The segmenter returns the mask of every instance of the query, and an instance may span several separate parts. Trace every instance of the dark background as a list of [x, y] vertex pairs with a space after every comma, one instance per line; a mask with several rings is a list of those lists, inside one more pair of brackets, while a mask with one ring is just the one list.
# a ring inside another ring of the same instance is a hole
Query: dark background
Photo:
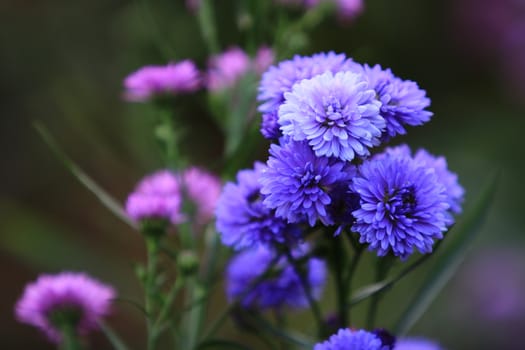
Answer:
[[[47, 126], [66, 152], [103, 187], [122, 202], [141, 176], [163, 165], [152, 136], [147, 107], [125, 103], [121, 98], [123, 77], [140, 66], [191, 57], [203, 68], [207, 54], [195, 19], [181, 1], [66, 0], [16, 0], [0, 2], [0, 143], [2, 159], [0, 178], [0, 271], [3, 279], [0, 297], [0, 341], [5, 349], [47, 349], [47, 345], [33, 328], [14, 322], [13, 306], [27, 282], [34, 280], [39, 273], [80, 269], [114, 285], [123, 297], [140, 300], [142, 291], [133, 274], [134, 262], [144, 259], [141, 237], [111, 215], [56, 159], [31, 126], [37, 120]], [[501, 172], [498, 190], [483, 229], [461, 268], [412, 332], [441, 341], [448, 349], [519, 349], [525, 324], [524, 300], [513, 300], [511, 294], [525, 295], [524, 226], [523, 203], [525, 174], [523, 136], [525, 121], [525, 1], [516, 0], [460, 0], [456, 1], [366, 0], [364, 13], [351, 24], [342, 25], [334, 17], [324, 21], [309, 35], [310, 45], [304, 53], [333, 50], [346, 53], [358, 61], [390, 67], [399, 76], [417, 81], [432, 99], [433, 120], [423, 127], [410, 129], [408, 136], [394, 140], [447, 156], [449, 168], [458, 173], [466, 192], [465, 210], [469, 210], [481, 187], [496, 170]], [[203, 93], [189, 99], [187, 122], [193, 134], [183, 146], [197, 165], [213, 160], [222, 147], [221, 136], [200, 104]], [[141, 315], [130, 306], [119, 304], [110, 322], [136, 350], [143, 347]], [[233, 1], [220, 1], [216, 17], [220, 26], [219, 39], [223, 49], [238, 44]], [[395, 288], [380, 315], [386, 326], [397, 318], [399, 306], [387, 306], [394, 298], [408, 304], [416, 283], [425, 273], [424, 268]], [[494, 300], [514, 301], [496, 316], [483, 312]], [[100, 334], [94, 336], [93, 349], [110, 348]], [[492, 257], [491, 269], [481, 262]], [[230, 328], [230, 336], [238, 334]]]

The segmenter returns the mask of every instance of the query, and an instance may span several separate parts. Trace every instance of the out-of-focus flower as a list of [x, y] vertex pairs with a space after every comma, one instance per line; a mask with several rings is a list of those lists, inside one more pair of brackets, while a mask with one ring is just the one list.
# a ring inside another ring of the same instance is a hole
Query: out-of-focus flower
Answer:
[[283, 134], [289, 136], [296, 141], [306, 140], [317, 156], [332, 156], [345, 161], [351, 161], [357, 156], [369, 156], [369, 148], [379, 145], [382, 131], [385, 127], [385, 119], [379, 115], [380, 102], [376, 100], [374, 90], [370, 89], [363, 75], [350, 72], [340, 72], [335, 75], [328, 72], [309, 79], [305, 79], [293, 86], [292, 92], [285, 93], [285, 100], [278, 110], [278, 120]]
[[237, 47], [232, 47], [226, 51], [210, 58], [208, 65], [207, 82], [206, 84], [209, 90], [214, 91], [220, 91], [234, 86], [251, 68], [251, 61], [248, 55], [241, 49]]
[[374, 333], [363, 330], [351, 330], [347, 328], [339, 330], [336, 334], [332, 335], [329, 339], [321, 343], [317, 343], [314, 347], [314, 350], [392, 350], [392, 344], [383, 344], [381, 338]]
[[217, 202], [221, 192], [221, 181], [215, 176], [202, 169], [195, 167], [190, 167], [182, 172], [182, 179], [184, 195], [192, 202], [194, 203], [195, 211], [195, 219], [197, 224], [204, 224], [208, 222], [213, 218]]
[[276, 215], [287, 220], [292, 223], [307, 221], [312, 227], [319, 220], [326, 225], [335, 224], [334, 219], [330, 214], [330, 210], [332, 203], [331, 192], [339, 188], [341, 184], [346, 185], [355, 174], [355, 168], [348, 163], [339, 161], [335, 158], [317, 157], [309, 146], [304, 142], [297, 142], [291, 141], [282, 145], [271, 145], [269, 158], [266, 169], [262, 172], [260, 180], [262, 185], [261, 192], [265, 197], [263, 203], [268, 207], [276, 210]]
[[284, 101], [284, 93], [292, 91], [293, 85], [305, 79], [310, 79], [317, 75], [327, 72], [337, 73], [337, 72], [350, 70], [356, 64], [351, 60], [346, 58], [345, 54], [336, 54], [333, 52], [328, 52], [305, 57], [297, 55], [292, 59], [283, 61], [276, 66], [271, 66], [262, 76], [257, 99], [260, 103], [259, 110], [262, 114], [269, 113], [274, 113]]
[[346, 22], [351, 21], [362, 13], [364, 7], [363, 0], [336, 0], [337, 6], [337, 14], [342, 21]]
[[182, 222], [181, 205], [182, 201], [180, 185], [178, 180], [174, 173], [168, 170], [162, 170], [143, 178], [132, 193], [128, 197], [125, 207], [126, 211], [130, 218], [137, 222], [150, 219], [157, 220], [165, 220], [174, 224]]
[[396, 343], [394, 350], [444, 350], [440, 345], [433, 341], [422, 338], [399, 338]]
[[15, 306], [15, 313], [18, 320], [36, 327], [43, 331], [50, 340], [60, 344], [62, 328], [67, 327], [73, 328], [79, 335], [85, 335], [90, 331], [98, 328], [98, 322], [110, 313], [111, 300], [116, 296], [114, 289], [82, 273], [64, 272], [54, 275], [42, 275], [34, 282], [27, 285], [22, 296]]
[[[289, 264], [285, 257], [281, 257], [266, 279], [254, 286], [254, 282], [267, 271], [272, 261], [277, 257], [275, 251], [264, 246], [260, 246], [256, 248], [243, 251], [234, 257], [228, 265], [226, 275], [228, 298], [231, 302], [240, 298], [240, 304], [246, 308], [262, 309], [287, 307], [298, 308], [306, 308], [309, 304], [303, 286], [293, 266]], [[326, 266], [322, 260], [315, 258], [310, 258], [304, 264], [306, 279], [311, 289], [312, 295], [316, 300], [320, 298], [326, 277]], [[298, 260], [308, 253], [308, 246], [303, 244], [292, 250], [292, 255]]]
[[142, 102], [147, 101], [155, 97], [166, 95], [175, 95], [194, 92], [200, 87], [201, 83], [200, 75], [194, 63], [188, 59], [177, 63], [171, 63], [165, 66], [156, 66], [152, 65], [143, 67], [128, 76], [124, 81], [124, 85], [125, 89], [124, 98], [129, 101], [136, 102]]
[[416, 161], [408, 155], [396, 155], [386, 152], [364, 162], [358, 169], [358, 174], [351, 183], [350, 189], [360, 197], [360, 208], [353, 212], [356, 222], [352, 227], [353, 231], [359, 233], [361, 243], [369, 243], [369, 250], [376, 250], [379, 256], [383, 256], [390, 252], [404, 259], [413, 253], [414, 247], [422, 253], [430, 253], [435, 239], [441, 239], [447, 228], [449, 204], [445, 186], [441, 183], [435, 170], [428, 165]]
[[268, 208], [263, 204], [263, 197], [260, 192], [261, 186], [259, 179], [266, 165], [256, 162], [253, 170], [243, 170], [238, 172], [236, 183], [229, 182], [225, 185], [218, 202], [216, 213], [217, 218], [216, 225], [224, 244], [238, 249], [250, 247], [262, 244], [283, 243], [288, 243], [296, 241], [301, 237], [301, 230], [295, 225], [288, 224], [284, 219], [275, 216], [275, 211]]
[[275, 58], [275, 55], [272, 49], [266, 46], [261, 46], [258, 50], [254, 59], [253, 64], [255, 72], [259, 75], [263, 74], [274, 62]]

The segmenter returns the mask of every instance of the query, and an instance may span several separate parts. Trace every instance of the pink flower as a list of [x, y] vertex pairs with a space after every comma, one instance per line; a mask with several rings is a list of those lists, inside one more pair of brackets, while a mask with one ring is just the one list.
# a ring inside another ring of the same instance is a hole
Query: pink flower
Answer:
[[211, 57], [208, 64], [209, 67], [207, 77], [207, 87], [213, 91], [219, 91], [233, 86], [249, 71], [251, 63], [248, 55], [244, 51], [237, 47], [233, 47], [222, 53]]
[[187, 197], [196, 205], [196, 223], [201, 225], [207, 223], [213, 218], [217, 202], [221, 192], [221, 182], [217, 177], [197, 167], [193, 167], [186, 169], [182, 175], [182, 178]]

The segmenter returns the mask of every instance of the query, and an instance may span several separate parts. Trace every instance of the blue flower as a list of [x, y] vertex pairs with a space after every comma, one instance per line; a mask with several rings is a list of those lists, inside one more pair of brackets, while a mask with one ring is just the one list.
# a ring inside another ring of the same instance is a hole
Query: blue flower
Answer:
[[390, 250], [394, 255], [406, 259], [416, 247], [421, 253], [430, 253], [435, 239], [442, 239], [442, 234], [447, 228], [447, 211], [449, 207], [445, 186], [440, 182], [435, 169], [415, 160], [411, 157], [400, 152], [394, 154], [386, 152], [364, 162], [359, 168], [358, 174], [353, 180], [350, 186], [351, 190], [360, 196], [360, 208], [352, 212], [357, 222], [351, 227], [353, 231], [359, 233], [361, 243], [369, 243], [369, 250], [376, 250], [379, 256], [385, 256]]
[[311, 227], [319, 220], [325, 225], [332, 225], [336, 223], [330, 213], [331, 205], [335, 204], [331, 197], [332, 191], [336, 190], [342, 184], [348, 183], [355, 173], [355, 168], [347, 163], [342, 162], [334, 158], [317, 157], [306, 143], [289, 141], [283, 145], [271, 145], [267, 167], [261, 174], [260, 181], [262, 185], [261, 192], [265, 196], [263, 203], [269, 208], [276, 210], [275, 215], [292, 223], [307, 221]]
[[346, 329], [341, 329], [334, 335], [324, 342], [315, 345], [313, 350], [388, 350], [392, 348], [387, 345], [383, 345], [381, 339], [376, 334], [362, 330], [355, 331], [345, 328]]
[[442, 350], [442, 347], [438, 344], [432, 341], [426, 339], [420, 338], [400, 338], [396, 343], [394, 350]]
[[[367, 77], [370, 88], [374, 89], [377, 95], [378, 100], [382, 103], [380, 113], [382, 117], [386, 119], [386, 131], [383, 138], [387, 139], [399, 134], [406, 134], [405, 125], [417, 126], [429, 121], [433, 114], [425, 109], [430, 105], [430, 99], [426, 97], [425, 90], [420, 89], [416, 82], [408, 80], [403, 80], [393, 75], [390, 69], [383, 70], [379, 64], [372, 67], [365, 65], [355, 70], [362, 73]], [[357, 64], [352, 67], [358, 67]]]
[[261, 124], [260, 131], [262, 135], [266, 138], [271, 140], [274, 139], [278, 139], [282, 136], [281, 132], [279, 128], [277, 112], [267, 113], [263, 114]]
[[[260, 309], [279, 308], [286, 306], [294, 308], [304, 308], [308, 306], [308, 301], [299, 277], [296, 273], [294, 267], [290, 265], [285, 257], [280, 258], [268, 277], [255, 286], [252, 284], [269, 268], [271, 263], [277, 256], [275, 251], [264, 246], [260, 246], [253, 249], [245, 250], [234, 257], [228, 265], [226, 274], [227, 294], [230, 303], [241, 297], [240, 303], [243, 307]], [[326, 266], [322, 260], [315, 258], [310, 258], [305, 263], [306, 278], [310, 286], [313, 297], [319, 299], [326, 280]], [[292, 249], [292, 255], [297, 259], [303, 257], [308, 251], [308, 246], [304, 244]]]
[[263, 205], [260, 190], [261, 186], [259, 180], [261, 173], [266, 166], [261, 163], [255, 163], [253, 170], [243, 170], [238, 173], [236, 183], [230, 182], [226, 184], [217, 204], [216, 214], [217, 218], [216, 223], [217, 230], [221, 235], [222, 242], [226, 245], [239, 249], [259, 244], [270, 244], [275, 242], [284, 243], [298, 240], [302, 236], [298, 226], [289, 224], [282, 219], [275, 216], [275, 212]]
[[345, 54], [336, 54], [332, 52], [321, 53], [306, 57], [296, 55], [293, 59], [280, 62], [278, 66], [271, 66], [262, 76], [257, 99], [261, 102], [258, 110], [264, 114], [276, 112], [279, 107], [284, 101], [284, 93], [291, 91], [294, 84], [305, 79], [309, 79], [319, 74], [330, 72], [334, 73], [349, 70], [356, 65], [352, 60], [346, 58]]
[[348, 72], [342, 72], [335, 74], [328, 72], [302, 81], [293, 86], [293, 91], [285, 94], [285, 101], [279, 109], [278, 114], [282, 132], [296, 141], [307, 140], [317, 156], [333, 156], [346, 161], [351, 161], [357, 156], [369, 156], [369, 148], [379, 145], [382, 132], [386, 124], [384, 118], [379, 115], [380, 102], [376, 100], [374, 90], [369, 88], [364, 76], [356, 73]]

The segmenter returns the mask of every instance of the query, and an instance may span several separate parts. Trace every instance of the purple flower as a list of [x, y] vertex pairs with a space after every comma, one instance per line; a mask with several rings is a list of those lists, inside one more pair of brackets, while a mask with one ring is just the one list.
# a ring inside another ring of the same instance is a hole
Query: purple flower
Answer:
[[208, 65], [209, 67], [207, 77], [207, 87], [212, 91], [221, 91], [232, 87], [250, 70], [251, 62], [249, 56], [244, 51], [237, 47], [233, 47], [222, 53], [214, 56], [209, 61]]
[[215, 211], [217, 202], [221, 192], [221, 183], [218, 178], [202, 169], [195, 167], [190, 167], [182, 172], [182, 182], [185, 196], [194, 204], [196, 210], [195, 217], [196, 223], [200, 225], [205, 224], [213, 218]]
[[15, 315], [20, 322], [32, 325], [43, 331], [50, 340], [56, 343], [61, 343], [61, 327], [74, 327], [78, 334], [85, 335], [91, 330], [98, 328], [98, 321], [110, 313], [111, 300], [116, 296], [114, 289], [82, 273], [64, 272], [54, 275], [42, 275], [34, 282], [27, 285], [22, 296], [15, 306]]
[[133, 192], [129, 195], [125, 206], [126, 212], [130, 218], [137, 222], [149, 219], [154, 219], [167, 220], [174, 224], [181, 222], [182, 216], [180, 211], [181, 207], [181, 195], [180, 186], [177, 178], [173, 173], [168, 170], [161, 170], [142, 179]]
[[376, 250], [379, 256], [385, 256], [389, 251], [405, 260], [412, 253], [415, 246], [421, 253], [430, 253], [435, 239], [442, 239], [442, 234], [447, 228], [447, 212], [449, 205], [445, 186], [441, 184], [437, 175], [435, 169], [415, 160], [408, 155], [397, 155], [386, 152], [364, 162], [358, 169], [358, 174], [353, 180], [350, 186], [351, 190], [360, 196], [360, 208], [352, 212], [357, 222], [351, 227], [353, 231], [359, 233], [361, 243], [369, 243], [369, 250]]
[[417, 126], [429, 121], [433, 114], [425, 109], [430, 105], [430, 99], [426, 97], [426, 92], [418, 87], [417, 83], [407, 80], [403, 80], [393, 75], [390, 69], [383, 70], [379, 64], [372, 67], [365, 65], [361, 67], [355, 65], [357, 72], [361, 72], [367, 77], [370, 88], [375, 90], [378, 99], [381, 103], [380, 115], [386, 120], [386, 133], [385, 138], [389, 138], [399, 134], [406, 134], [405, 125]]
[[[267, 279], [265, 279], [255, 286], [252, 284], [269, 268], [272, 261], [277, 257], [275, 251], [264, 246], [260, 246], [254, 249], [245, 250], [234, 257], [229, 264], [226, 271], [227, 295], [230, 302], [243, 298], [239, 301], [243, 307], [260, 309], [279, 308], [286, 306], [294, 308], [304, 308], [308, 306], [308, 301], [299, 277], [294, 268], [290, 265], [285, 257], [280, 258]], [[326, 280], [326, 265], [321, 259], [311, 258], [305, 262], [304, 269], [313, 297], [319, 299]], [[308, 253], [308, 246], [304, 244], [292, 249], [292, 254], [297, 260]]]
[[278, 123], [278, 117], [276, 112], [272, 112], [270, 113], [266, 113], [262, 115], [262, 119], [260, 131], [262, 135], [266, 138], [271, 140], [275, 140], [279, 139], [282, 135], [280, 130], [280, 126]]
[[332, 335], [329, 339], [321, 343], [317, 343], [314, 347], [314, 350], [389, 350], [392, 348], [388, 345], [383, 345], [381, 339], [376, 334], [363, 330], [351, 330], [347, 328], [339, 330], [336, 334]]
[[201, 82], [199, 73], [194, 63], [188, 59], [177, 63], [171, 63], [165, 66], [156, 66], [152, 65], [143, 67], [128, 76], [124, 81], [125, 91], [124, 96], [126, 100], [134, 102], [142, 102], [147, 101], [157, 96], [166, 95], [175, 95], [183, 93], [188, 93], [196, 91], [200, 86]]
[[363, 0], [336, 0], [337, 4], [337, 13], [340, 19], [345, 22], [353, 20], [356, 17], [362, 13], [363, 9]]
[[259, 75], [263, 74], [273, 63], [275, 59], [275, 55], [272, 49], [266, 46], [261, 46], [258, 50], [254, 59], [253, 63], [255, 72]]
[[309, 79], [319, 74], [327, 72], [337, 73], [337, 72], [350, 70], [356, 64], [351, 60], [346, 58], [345, 54], [335, 54], [333, 51], [328, 53], [321, 53], [306, 57], [296, 55], [293, 59], [280, 62], [277, 66], [270, 67], [262, 76], [257, 99], [261, 102], [258, 110], [264, 114], [275, 112], [284, 101], [284, 94], [291, 91], [294, 84], [305, 79]]
[[331, 225], [336, 223], [330, 213], [331, 207], [334, 203], [331, 197], [333, 191], [340, 188], [340, 184], [347, 184], [355, 174], [355, 167], [334, 158], [317, 157], [305, 142], [295, 142], [291, 141], [282, 145], [271, 144], [269, 159], [267, 163], [268, 167], [262, 172], [260, 180], [262, 185], [261, 192], [265, 197], [263, 203], [268, 207], [276, 210], [276, 216], [284, 218], [291, 223], [296, 223], [306, 221], [312, 226], [319, 220], [326, 225]]
[[239, 249], [261, 244], [288, 243], [300, 239], [301, 233], [298, 226], [289, 224], [282, 219], [275, 216], [275, 211], [268, 208], [263, 204], [263, 198], [260, 192], [261, 186], [259, 179], [266, 165], [256, 162], [253, 170], [243, 170], [237, 173], [237, 183], [230, 182], [226, 184], [218, 201], [216, 213], [217, 218], [216, 223], [217, 231], [221, 234], [222, 242], [226, 245]]
[[429, 340], [421, 338], [401, 338], [397, 340], [394, 350], [442, 350], [442, 347], [439, 346], [439, 344]]
[[317, 156], [333, 156], [345, 161], [351, 161], [357, 156], [369, 156], [369, 148], [379, 145], [382, 131], [385, 127], [385, 119], [379, 115], [379, 109], [381, 105], [375, 98], [375, 91], [369, 88], [364, 76], [350, 72], [342, 72], [335, 74], [328, 72], [310, 79], [306, 79], [294, 85], [292, 92], [285, 93], [285, 102], [280, 106], [278, 114], [282, 132], [296, 141], [307, 140]]

